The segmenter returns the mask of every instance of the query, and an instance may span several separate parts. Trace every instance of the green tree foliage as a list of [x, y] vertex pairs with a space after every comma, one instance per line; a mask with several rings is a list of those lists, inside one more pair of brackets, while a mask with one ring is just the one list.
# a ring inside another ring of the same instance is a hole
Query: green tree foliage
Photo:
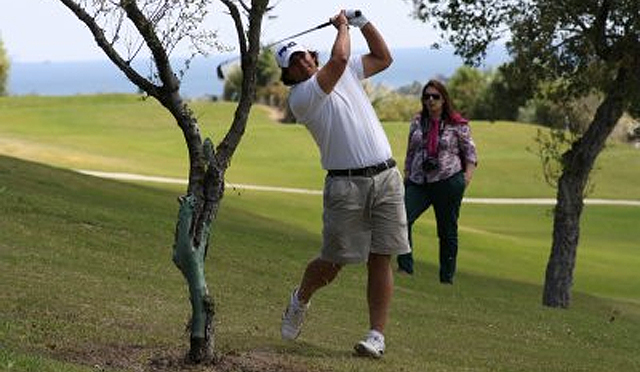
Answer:
[[[276, 62], [272, 52], [269, 48], [263, 48], [258, 58], [256, 74], [256, 89], [257, 87], [256, 97], [258, 101], [269, 101], [268, 98], [261, 97], [261, 89], [274, 84], [278, 84], [280, 76], [280, 70]], [[240, 91], [242, 80], [242, 72], [238, 64], [229, 69], [225, 78], [223, 89], [223, 94], [222, 99], [230, 101], [238, 101], [240, 96]]]
[[518, 81], [510, 76], [505, 65], [493, 70], [480, 70], [468, 65], [464, 65], [456, 70], [447, 83], [455, 105], [456, 109], [469, 118], [477, 120], [517, 120], [520, 106], [526, 102], [526, 94], [518, 85]]
[[381, 121], [409, 121], [420, 109], [420, 101], [419, 96], [422, 86], [416, 95], [412, 95], [402, 94], [383, 85], [378, 84], [374, 84], [365, 79], [363, 86], [371, 102], [373, 107]]
[[570, 303], [584, 194], [590, 172], [606, 141], [625, 111], [640, 112], [640, 2], [633, 0], [605, 0], [595, 1], [573, 0], [488, 0], [470, 1], [448, 0], [443, 1], [413, 0], [417, 18], [435, 24], [442, 32], [441, 36], [453, 45], [457, 53], [470, 63], [477, 63], [483, 59], [490, 44], [502, 38], [507, 39], [507, 49], [514, 60], [508, 65], [511, 76], [518, 78], [520, 87], [530, 87], [529, 96], [542, 84], [554, 84], [548, 97], [555, 102], [563, 102], [596, 94], [601, 95], [596, 112], [583, 134], [572, 142], [570, 147], [561, 156], [561, 170], [557, 190], [557, 203], [554, 213], [553, 241], [545, 278], [543, 304], [552, 307], [568, 307]]
[[263, 48], [257, 62], [256, 81], [257, 87], [265, 87], [278, 81], [280, 77], [280, 69], [277, 64], [273, 55], [273, 51], [269, 48]]
[[239, 66], [232, 66], [228, 71], [224, 83], [222, 96], [223, 100], [238, 102], [240, 98], [242, 79], [243, 79], [242, 72]]
[[526, 102], [529, 88], [520, 84], [520, 80], [516, 76], [512, 76], [508, 65], [503, 65], [490, 73], [489, 82], [477, 103], [475, 113], [476, 119], [495, 120], [517, 120], [520, 107]]
[[528, 101], [519, 111], [518, 121], [542, 124], [552, 129], [567, 130], [572, 133], [581, 135], [587, 130], [592, 121], [599, 103], [602, 99], [601, 95], [595, 92], [583, 97], [576, 98], [565, 101], [557, 101], [549, 97], [548, 88], [548, 84], [543, 84], [533, 98]]
[[[256, 74], [256, 84], [255, 101], [261, 103], [277, 108], [283, 112], [287, 112], [287, 104], [288, 88], [283, 85], [280, 81], [280, 70], [273, 56], [273, 52], [268, 48], [263, 48], [258, 58]], [[223, 88], [222, 99], [229, 101], [238, 101], [240, 98], [242, 79], [242, 72], [239, 66], [233, 66], [227, 73]], [[285, 115], [285, 117], [290, 117], [290, 115]]]
[[10, 67], [10, 63], [2, 40], [0, 37], [0, 96], [8, 95], [8, 86], [7, 88], [8, 76]]
[[448, 89], [453, 101], [455, 108], [465, 116], [470, 117], [476, 117], [476, 107], [481, 98], [481, 95], [486, 91], [488, 84], [487, 74], [475, 68], [464, 65], [456, 70], [447, 83]]

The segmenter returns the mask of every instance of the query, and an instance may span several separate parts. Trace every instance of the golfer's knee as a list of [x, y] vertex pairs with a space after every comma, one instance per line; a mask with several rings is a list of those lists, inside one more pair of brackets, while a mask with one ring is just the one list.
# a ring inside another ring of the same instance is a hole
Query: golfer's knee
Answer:
[[342, 265], [340, 264], [324, 260], [320, 258], [317, 258], [310, 262], [308, 268], [317, 273], [318, 276], [327, 284], [333, 280], [341, 269]]
[[370, 253], [369, 256], [368, 262], [368, 266], [383, 265], [389, 264], [391, 261], [391, 255], [385, 254]]

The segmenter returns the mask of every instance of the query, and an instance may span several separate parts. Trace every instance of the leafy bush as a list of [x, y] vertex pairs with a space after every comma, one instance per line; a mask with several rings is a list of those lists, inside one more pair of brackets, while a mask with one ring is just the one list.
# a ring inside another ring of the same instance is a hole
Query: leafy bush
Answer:
[[470, 117], [476, 117], [475, 112], [479, 101], [489, 82], [489, 74], [468, 66], [462, 66], [456, 70], [447, 83], [447, 87], [456, 110], [460, 112], [465, 116]]
[[[400, 90], [395, 91], [388, 87], [380, 84], [373, 84], [368, 81], [364, 81], [363, 86], [371, 102], [373, 107], [381, 121], [409, 121], [421, 108], [419, 96], [421, 87], [418, 89], [418, 93], [409, 95], [399, 93]], [[415, 89], [420, 84], [416, 82], [412, 85]]]
[[[271, 101], [278, 102], [282, 101], [282, 89], [279, 82], [280, 74], [280, 69], [277, 65], [272, 52], [269, 48], [265, 48], [261, 52], [258, 58], [256, 72], [256, 84], [257, 90], [256, 95], [256, 99], [260, 102], [266, 103]], [[242, 73], [240, 66], [236, 65], [230, 68], [225, 79], [223, 90], [222, 99], [229, 101], [238, 101], [241, 93]], [[278, 94], [278, 98], [273, 96]]]
[[418, 97], [403, 95], [395, 92], [391, 92], [386, 95], [377, 99], [373, 102], [373, 106], [378, 116], [381, 121], [410, 121], [416, 113], [420, 111], [420, 103]]
[[236, 102], [240, 99], [242, 79], [242, 72], [239, 66], [234, 66], [228, 71], [223, 88], [222, 98], [223, 100]]
[[568, 101], [557, 102], [553, 97], [545, 95], [543, 90], [521, 108], [518, 118], [519, 121], [540, 124], [551, 128], [560, 129], [567, 129], [574, 133], [582, 134], [586, 130], [592, 121], [601, 98], [601, 94], [593, 93], [586, 96]]
[[5, 49], [2, 41], [0, 38], [0, 97], [8, 94], [7, 86], [8, 74], [10, 66], [10, 63]]

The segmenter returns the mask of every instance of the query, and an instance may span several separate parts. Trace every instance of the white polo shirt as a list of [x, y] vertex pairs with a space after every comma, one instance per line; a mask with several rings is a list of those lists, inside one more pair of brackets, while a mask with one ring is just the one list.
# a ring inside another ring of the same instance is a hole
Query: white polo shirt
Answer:
[[320, 150], [322, 168], [327, 169], [350, 169], [366, 167], [380, 163], [392, 157], [390, 144], [378, 118], [361, 84], [360, 80], [364, 79], [362, 56], [352, 56], [347, 67], [330, 94], [323, 93], [315, 75], [303, 82], [297, 84], [291, 88], [289, 99], [290, 107], [297, 120], [305, 125], [312, 135]]

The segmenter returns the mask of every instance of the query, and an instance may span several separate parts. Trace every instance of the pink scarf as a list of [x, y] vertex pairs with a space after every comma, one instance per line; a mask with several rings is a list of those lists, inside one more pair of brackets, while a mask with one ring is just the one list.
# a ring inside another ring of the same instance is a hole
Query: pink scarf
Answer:
[[[434, 118], [429, 118], [429, 125], [427, 135], [426, 145], [427, 153], [429, 157], [437, 157], [438, 151], [439, 134], [440, 130], [440, 126], [443, 125], [441, 121]], [[452, 124], [461, 125], [468, 124], [469, 120], [463, 117], [458, 113], [456, 112], [451, 115], [449, 122]]]
[[440, 126], [440, 121], [432, 117], [429, 121], [429, 125], [427, 135], [426, 147], [428, 156], [433, 157], [437, 157], [438, 149], [439, 132]]

